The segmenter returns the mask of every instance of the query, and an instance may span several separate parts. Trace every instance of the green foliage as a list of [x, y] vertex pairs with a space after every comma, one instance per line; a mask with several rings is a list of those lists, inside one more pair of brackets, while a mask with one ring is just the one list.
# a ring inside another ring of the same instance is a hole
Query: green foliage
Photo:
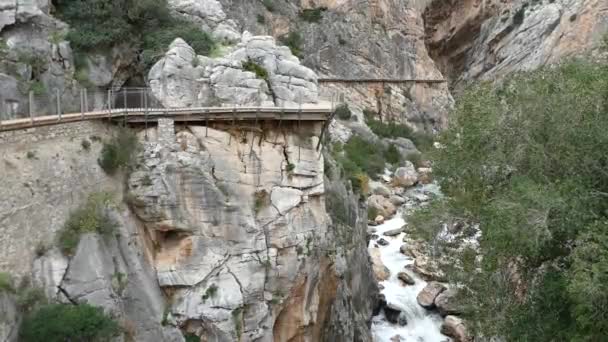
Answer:
[[524, 22], [525, 16], [526, 7], [524, 6], [523, 6], [519, 9], [518, 9], [513, 18], [513, 23], [517, 26], [521, 25]]
[[263, 5], [269, 12], [273, 12], [275, 10], [274, 1], [272, 0], [261, 0], [261, 1]]
[[339, 119], [344, 120], [348, 120], [352, 117], [352, 113], [348, 105], [349, 104], [344, 103], [337, 106], [335, 110], [335, 113], [338, 118]]
[[288, 163], [286, 167], [286, 171], [289, 173], [293, 172], [295, 169], [295, 164], [291, 163]]
[[10, 274], [6, 272], [0, 272], [0, 292], [13, 292], [14, 290], [12, 278]]
[[303, 20], [308, 22], [315, 23], [321, 21], [323, 14], [323, 12], [327, 10], [327, 8], [325, 7], [319, 7], [315, 8], [309, 9], [304, 9], [299, 13], [299, 17]]
[[251, 72], [255, 74], [257, 78], [262, 79], [266, 81], [268, 81], [268, 77], [269, 75], [267, 70], [262, 66], [258, 64], [254, 61], [250, 59], [242, 63], [242, 66], [243, 70]]
[[209, 55], [218, 46], [209, 34], [203, 31], [196, 25], [187, 21], [175, 19], [161, 28], [150, 32], [143, 35], [142, 42], [142, 51], [141, 55], [142, 61], [145, 67], [149, 68], [160, 58], [165, 54], [168, 47], [173, 40], [178, 37], [184, 39], [194, 50], [199, 55]]
[[268, 192], [266, 190], [262, 189], [263, 190], [259, 190], [254, 193], [254, 209], [255, 213], [257, 213], [263, 208], [268, 205], [270, 201], [270, 197]]
[[40, 54], [32, 52], [26, 51], [19, 52], [17, 57], [19, 62], [29, 65], [31, 67], [32, 73], [34, 79], [38, 78], [48, 67], [48, 61], [46, 57]]
[[369, 221], [374, 221], [375, 219], [379, 214], [378, 209], [370, 206], [367, 211], [367, 217]]
[[58, 244], [63, 253], [67, 255], [72, 255], [77, 247], [80, 240], [80, 236], [84, 233], [95, 232], [106, 235], [113, 233], [116, 229], [118, 223], [110, 216], [109, 209], [112, 202], [112, 196], [107, 193], [93, 193], [88, 198], [85, 204], [71, 213], [63, 227], [58, 233]]
[[28, 151], [26, 154], [26, 158], [29, 159], [35, 159], [36, 157], [36, 152], [34, 151]]
[[292, 31], [285, 35], [279, 39], [281, 43], [290, 48], [293, 55], [300, 58], [302, 57], [302, 47], [301, 47], [303, 43], [301, 35], [296, 31]]
[[112, 275], [111, 284], [112, 287], [115, 293], [116, 293], [120, 296], [122, 296], [128, 284], [128, 278], [127, 274], [117, 271]]
[[256, 19], [257, 23], [261, 24], [265, 24], [265, 16], [262, 14], [258, 14], [256, 17]]
[[48, 302], [44, 292], [41, 288], [33, 287], [28, 287], [23, 288], [18, 291], [16, 303], [22, 313], [27, 313], [32, 312], [35, 308]]
[[243, 321], [242, 323], [243, 317], [243, 309], [241, 307], [234, 309], [232, 312], [232, 318], [235, 325], [235, 331], [237, 336], [237, 340], [240, 340], [240, 337], [242, 333], [242, 329]]
[[367, 118], [367, 124], [374, 133], [379, 136], [389, 138], [401, 137], [409, 139], [414, 143], [419, 150], [426, 151], [432, 147], [433, 141], [432, 135], [422, 132], [414, 132], [408, 125], [392, 122], [386, 123], [379, 120], [371, 119]]
[[202, 297], [203, 301], [208, 300], [206, 299], [212, 298], [216, 295], [218, 288], [215, 284], [211, 284], [206, 290], [204, 295]]
[[56, 3], [57, 12], [60, 18], [69, 23], [71, 28], [66, 37], [76, 51], [89, 51], [112, 47], [122, 44], [129, 44], [140, 47], [142, 66], [147, 68], [159, 57], [163, 54], [169, 43], [179, 36], [191, 45], [197, 53], [207, 55], [213, 50], [215, 44], [207, 33], [203, 32], [197, 25], [180, 19], [174, 18], [170, 15], [166, 0], [61, 0]]
[[106, 173], [112, 175], [119, 169], [126, 169], [130, 167], [134, 156], [139, 146], [136, 134], [127, 128], [120, 128], [118, 132], [111, 141], [104, 143], [98, 163]]
[[482, 232], [479, 250], [482, 258], [461, 254], [451, 259], [459, 266], [448, 265], [450, 279], [467, 289], [466, 302], [471, 309], [466, 318], [476, 323], [484, 336], [500, 336], [509, 341], [600, 341], [607, 332], [608, 285], [608, 234], [608, 156], [606, 149], [608, 142], [608, 66], [573, 60], [560, 66], [512, 76], [499, 85], [485, 83], [473, 86], [460, 97], [451, 118], [451, 127], [439, 138], [443, 148], [433, 151], [434, 174], [438, 179], [447, 198], [423, 211], [409, 222], [418, 230], [426, 231], [427, 239], [432, 239], [445, 222], [460, 221], [470, 225], [478, 224]]
[[185, 341], [186, 342], [199, 342], [202, 340], [197, 335], [189, 333], [188, 333], [184, 335]]
[[62, 304], [49, 304], [42, 307], [25, 317], [20, 329], [20, 340], [26, 342], [37, 342], [41, 341], [50, 342], [79, 341], [87, 341], [96, 342], [107, 341], [118, 335], [120, 331], [119, 325], [100, 308], [85, 304], [76, 305]]
[[86, 151], [89, 151], [91, 146], [91, 142], [86, 139], [82, 139], [81, 144], [82, 149]]
[[397, 148], [394, 144], [390, 144], [386, 150], [385, 150], [384, 154], [386, 162], [396, 165], [402, 161], [402, 156]]
[[35, 95], [44, 95], [47, 91], [45, 85], [40, 81], [31, 81], [29, 85], [29, 91], [30, 91]]
[[375, 144], [371, 143], [360, 136], [354, 135], [347, 143], [344, 147], [345, 154], [348, 159], [353, 165], [348, 165], [347, 169], [355, 169], [352, 171], [361, 171], [367, 175], [374, 176], [383, 172], [385, 167], [384, 150], [380, 144]]

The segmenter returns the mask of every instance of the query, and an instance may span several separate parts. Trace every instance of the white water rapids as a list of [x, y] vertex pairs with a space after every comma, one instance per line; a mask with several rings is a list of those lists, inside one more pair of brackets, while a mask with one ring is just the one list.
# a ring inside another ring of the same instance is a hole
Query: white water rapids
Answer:
[[[405, 223], [400, 210], [395, 217], [376, 227], [378, 236], [389, 242], [387, 246], [377, 245], [377, 240], [370, 240], [369, 248], [379, 248], [382, 262], [390, 271], [390, 278], [379, 283], [385, 288], [380, 292], [385, 295], [386, 301], [406, 314], [407, 324], [403, 326], [387, 322], [382, 309], [379, 315], [374, 317], [372, 321], [372, 334], [375, 342], [392, 342], [396, 341], [409, 342], [431, 342], [450, 341], [450, 339], [439, 332], [443, 320], [439, 314], [426, 310], [418, 304], [416, 298], [419, 292], [426, 286], [426, 282], [411, 271], [404, 268], [407, 264], [413, 264], [414, 260], [400, 252], [400, 247], [404, 244], [403, 240], [405, 233], [392, 237], [382, 235], [386, 231], [401, 228]], [[406, 285], [396, 277], [399, 272], [405, 272], [415, 279], [415, 285]], [[401, 338], [394, 338], [397, 334]]]

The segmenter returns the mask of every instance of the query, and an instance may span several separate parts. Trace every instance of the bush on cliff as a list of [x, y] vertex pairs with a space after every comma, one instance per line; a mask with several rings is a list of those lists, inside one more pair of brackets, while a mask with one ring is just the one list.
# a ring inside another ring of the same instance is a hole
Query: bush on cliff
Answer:
[[72, 304], [50, 304], [41, 307], [32, 313], [26, 316], [20, 328], [20, 340], [24, 342], [38, 342], [42, 341], [49, 342], [81, 341], [94, 342], [110, 341], [120, 333], [120, 329], [118, 323], [104, 312], [101, 308], [92, 306], [88, 304], [70, 305]]
[[139, 147], [139, 143], [137, 137], [134, 132], [127, 128], [123, 127], [117, 133], [111, 140], [103, 145], [98, 163], [105, 172], [111, 175], [120, 169], [127, 169], [131, 166], [133, 157], [134, 157]]
[[71, 28], [66, 38], [71, 42], [73, 48], [78, 51], [94, 51], [108, 49], [122, 44], [129, 48], [138, 48], [141, 52], [141, 58], [142, 66], [147, 68], [151, 66], [154, 61], [163, 55], [165, 50], [173, 39], [180, 37], [190, 44], [198, 54], [208, 55], [216, 45], [207, 33], [203, 32], [198, 25], [171, 16], [166, 0], [57, 0], [56, 9], [60, 18], [70, 24]]
[[94, 232], [107, 235], [115, 231], [118, 223], [111, 217], [109, 209], [112, 203], [112, 196], [107, 193], [93, 193], [88, 197], [87, 201], [84, 205], [72, 212], [70, 214], [62, 229], [58, 233], [58, 245], [62, 252], [67, 255], [72, 255], [75, 251], [80, 240], [80, 236], [85, 233], [92, 233]]
[[602, 341], [608, 332], [608, 155], [608, 66], [576, 61], [556, 67], [515, 75], [499, 85], [479, 84], [464, 92], [451, 116], [451, 126], [441, 137], [442, 148], [435, 152], [434, 174], [439, 179], [446, 198], [441, 205], [435, 205], [420, 213], [423, 219], [414, 224], [418, 230], [436, 232], [444, 222], [453, 220], [480, 227], [482, 235], [478, 252], [483, 258], [456, 256], [453, 260], [460, 267], [447, 266], [451, 279], [466, 291], [464, 298], [471, 309], [466, 316], [484, 336], [498, 336], [508, 341]]

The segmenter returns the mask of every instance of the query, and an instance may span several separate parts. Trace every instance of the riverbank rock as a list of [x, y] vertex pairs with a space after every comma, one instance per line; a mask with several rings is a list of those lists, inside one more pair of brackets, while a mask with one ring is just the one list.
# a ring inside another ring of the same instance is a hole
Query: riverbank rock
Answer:
[[397, 210], [395, 206], [390, 202], [390, 200], [383, 196], [379, 195], [372, 195], [367, 199], [367, 204], [369, 208], [374, 208], [377, 212], [377, 213], [385, 218], [390, 218], [395, 214]]
[[379, 195], [384, 197], [388, 197], [392, 195], [390, 189], [383, 184], [379, 182], [375, 181], [370, 181], [369, 184], [370, 189], [371, 193], [375, 195]]
[[424, 255], [423, 254], [421, 250], [421, 246], [417, 245], [419, 244], [405, 243], [407, 244], [403, 244], [400, 248], [400, 252], [405, 255], [415, 259], [420, 257]]
[[383, 246], [388, 246], [390, 243], [386, 240], [382, 238], [381, 238], [377, 241], [378, 245]]
[[384, 223], [385, 219], [382, 215], [378, 215], [374, 220], [374, 222], [376, 225], [380, 225], [380, 224]]
[[383, 235], [388, 236], [396, 236], [404, 232], [405, 232], [406, 227], [404, 224], [402, 227], [385, 231], [383, 234]]
[[412, 276], [411, 276], [405, 272], [400, 272], [397, 277], [404, 283], [407, 285], [414, 285], [415, 283], [415, 281]]
[[373, 273], [377, 281], [383, 281], [388, 279], [390, 275], [390, 270], [383, 264], [379, 248], [371, 248], [370, 251], [370, 256], [372, 264]]
[[441, 333], [447, 336], [451, 337], [457, 342], [467, 342], [471, 341], [470, 335], [469, 337], [465, 324], [459, 317], [449, 315], [449, 316], [445, 317], [444, 321], [441, 327]]
[[389, 199], [392, 204], [396, 206], [400, 206], [406, 203], [406, 201], [403, 197], [396, 195], [392, 195], [394, 196], [390, 196]]
[[429, 260], [429, 258], [421, 254], [416, 257], [414, 262], [412, 265], [408, 265], [408, 269], [409, 268], [423, 279], [426, 281], [445, 281], [445, 275], [439, 268], [436, 261]]
[[395, 186], [406, 187], [410, 187], [414, 185], [418, 182], [418, 174], [414, 166], [410, 161], [406, 161], [404, 166], [397, 169], [394, 174], [393, 182]]
[[446, 287], [442, 284], [434, 281], [429, 283], [425, 287], [417, 296], [417, 302], [423, 307], [427, 309], [431, 309], [435, 307], [435, 300], [437, 296], [441, 293], [446, 290]]
[[455, 315], [462, 314], [463, 308], [459, 306], [456, 298], [457, 294], [457, 289], [451, 288], [441, 293], [436, 297], [434, 302], [439, 312], [442, 316]]

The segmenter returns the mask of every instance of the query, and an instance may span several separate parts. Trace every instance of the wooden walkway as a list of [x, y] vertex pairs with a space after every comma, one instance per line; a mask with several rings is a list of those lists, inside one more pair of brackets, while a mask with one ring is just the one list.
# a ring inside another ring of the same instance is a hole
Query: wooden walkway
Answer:
[[102, 110], [88, 112], [41, 116], [32, 115], [31, 117], [0, 121], [0, 131], [17, 130], [40, 126], [54, 125], [78, 121], [106, 119], [136, 123], [156, 122], [160, 118], [170, 118], [177, 122], [195, 122], [242, 121], [272, 120], [281, 121], [316, 121], [325, 122], [331, 118], [334, 109], [328, 102], [318, 104], [306, 104], [296, 107], [255, 107], [251, 106], [231, 107], [163, 108], [137, 108]]
[[364, 84], [367, 83], [385, 83], [394, 84], [417, 83], [427, 84], [442, 83], [446, 83], [447, 81], [443, 79], [411, 79], [389, 78], [319, 78], [318, 81], [320, 83], [360, 83]]

